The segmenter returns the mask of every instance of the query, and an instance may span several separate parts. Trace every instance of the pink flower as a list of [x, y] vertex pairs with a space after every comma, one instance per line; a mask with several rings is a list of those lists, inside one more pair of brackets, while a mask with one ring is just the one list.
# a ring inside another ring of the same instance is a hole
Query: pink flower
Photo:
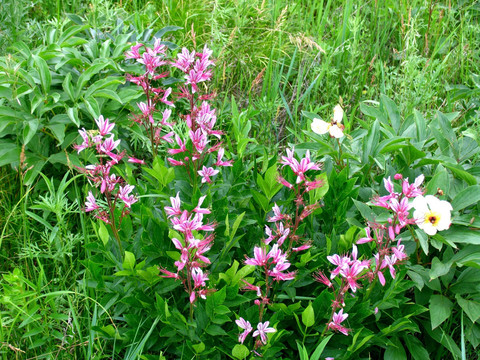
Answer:
[[205, 208], [201, 208], [201, 206], [203, 202], [206, 197], [206, 195], [203, 196], [198, 199], [198, 203], [193, 212], [198, 213], [206, 214], [210, 214], [211, 212], [209, 209]]
[[331, 282], [325, 275], [322, 271], [317, 271], [317, 272], [313, 274], [314, 279], [319, 282], [325, 285], [330, 288], [331, 287], [334, 285]]
[[180, 208], [181, 202], [179, 197], [179, 193], [178, 191], [176, 197], [170, 197], [170, 200], [172, 205], [171, 207], [165, 206], [164, 209], [167, 215], [167, 218], [170, 218], [172, 216], [178, 216], [182, 214], [182, 212]]
[[267, 264], [268, 258], [265, 249], [255, 246], [254, 249], [254, 258], [247, 258], [244, 264], [258, 266], [263, 266]]
[[209, 167], [203, 166], [202, 170], [199, 170], [198, 173], [201, 177], [202, 175], [202, 183], [210, 183], [213, 181], [209, 178], [219, 173], [219, 170], [215, 170], [211, 167]]
[[85, 203], [85, 212], [88, 212], [93, 211], [97, 209], [99, 209], [99, 207], [96, 203], [96, 200], [91, 191], [89, 191], [89, 193], [86, 199], [87, 200]]
[[288, 165], [297, 176], [296, 184], [299, 184], [305, 180], [305, 173], [309, 170], [320, 170], [320, 166], [312, 162], [310, 158], [310, 152], [307, 150], [305, 157], [299, 163], [294, 157], [294, 150], [286, 149], [287, 153], [287, 156], [282, 156], [282, 162], [283, 166]]
[[106, 120], [101, 114], [98, 119], [95, 119], [95, 121], [99, 129], [100, 134], [103, 136], [107, 135], [108, 134], [112, 131], [115, 125], [116, 124], [111, 123], [110, 125], [108, 117]]
[[83, 129], [79, 129], [78, 131], [81, 136], [83, 140], [82, 144], [80, 145], [74, 145], [74, 147], [77, 151], [78, 154], [82, 151], [90, 146], [88, 134], [84, 128]]
[[171, 101], [167, 100], [168, 96], [171, 94], [172, 90], [172, 88], [168, 88], [164, 93], [160, 101], [167, 105], [174, 107], [175, 107], [174, 103]]
[[120, 199], [122, 200], [127, 208], [130, 208], [132, 204], [138, 201], [138, 200], [134, 195], [130, 195], [131, 192], [134, 188], [134, 186], [128, 184], [123, 187], [121, 186], [120, 185], [118, 194]]
[[284, 219], [285, 215], [281, 214], [281, 211], [276, 202], [272, 208], [273, 213], [274, 211], [274, 216], [271, 217], [267, 220], [270, 222], [276, 222], [280, 220]]
[[187, 48], [183, 47], [181, 52], [177, 54], [177, 61], [173, 63], [172, 64], [173, 67], [176, 67], [186, 73], [195, 60], [195, 51], [189, 52]]
[[348, 316], [348, 314], [343, 314], [343, 309], [341, 309], [338, 313], [334, 313], [332, 320], [328, 325], [328, 329], [331, 329], [335, 331], [339, 331], [345, 335], [347, 335], [350, 330], [340, 325]]
[[233, 160], [224, 161], [222, 160], [224, 153], [224, 148], [219, 148], [217, 155], [217, 160], [215, 164], [217, 166], [232, 166], [232, 164]]
[[131, 156], [128, 156], [128, 162], [131, 163], [135, 163], [143, 165], [145, 165], [145, 161]]
[[260, 335], [261, 340], [265, 345], [267, 342], [267, 338], [266, 334], [276, 332], [276, 329], [271, 327], [268, 327], [269, 323], [269, 321], [267, 321], [263, 323], [262, 322], [258, 323], [257, 328], [258, 329], [254, 331], [253, 336], [254, 337], [258, 337], [256, 336]]
[[244, 320], [241, 316], [239, 319], [235, 321], [238, 326], [244, 330], [239, 336], [238, 341], [243, 344], [247, 336], [253, 329], [249, 321]]
[[114, 137], [113, 135], [109, 138], [105, 139], [103, 143], [100, 146], [100, 150], [105, 153], [108, 154], [118, 146], [120, 142], [120, 140], [118, 140], [114, 141]]
[[140, 59], [141, 55], [139, 53], [139, 49], [144, 45], [140, 43], [137, 44], [131, 47], [130, 51], [127, 51], [125, 54], [126, 59]]

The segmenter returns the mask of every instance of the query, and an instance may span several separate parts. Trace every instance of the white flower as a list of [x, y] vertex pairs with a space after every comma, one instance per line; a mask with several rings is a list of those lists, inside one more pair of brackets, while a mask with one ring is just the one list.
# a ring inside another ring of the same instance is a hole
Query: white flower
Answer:
[[429, 235], [435, 235], [437, 231], [440, 231], [448, 229], [451, 223], [451, 212], [453, 209], [450, 203], [439, 199], [431, 195], [424, 196], [417, 196], [412, 203], [412, 204], [415, 209], [413, 216], [416, 220], [417, 225]]
[[332, 122], [328, 123], [318, 118], [314, 118], [311, 127], [312, 131], [316, 133], [321, 135], [329, 133], [331, 137], [340, 138], [344, 136], [343, 131], [344, 127], [341, 123], [343, 116], [344, 112], [340, 105], [337, 104], [334, 109], [334, 114]]

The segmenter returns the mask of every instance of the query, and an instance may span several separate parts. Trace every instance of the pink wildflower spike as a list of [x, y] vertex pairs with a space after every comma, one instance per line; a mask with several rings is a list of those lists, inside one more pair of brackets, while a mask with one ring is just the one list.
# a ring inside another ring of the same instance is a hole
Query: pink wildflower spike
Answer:
[[120, 140], [118, 140], [114, 141], [114, 137], [113, 135], [109, 138], [105, 139], [103, 143], [100, 145], [100, 149], [103, 153], [107, 154], [111, 152], [113, 150], [120, 144]]
[[408, 179], [408, 178], [404, 179], [402, 183], [402, 191], [404, 195], [408, 198], [413, 198], [418, 196], [423, 195], [424, 192], [420, 189], [420, 187], [424, 180], [424, 176], [425, 175], [421, 174], [415, 180], [413, 184], [409, 184]]
[[348, 314], [343, 314], [343, 309], [341, 309], [338, 313], [334, 313], [332, 319], [332, 320], [328, 325], [328, 329], [331, 329], [335, 331], [339, 331], [343, 334], [348, 336], [348, 332], [351, 331], [340, 324], [348, 317]]
[[180, 208], [181, 202], [179, 197], [179, 193], [178, 191], [176, 197], [170, 197], [170, 201], [172, 205], [171, 207], [166, 206], [164, 209], [167, 215], [167, 218], [170, 218], [172, 216], [178, 216], [182, 214], [182, 212]]
[[165, 275], [161, 275], [161, 277], [168, 278], [170, 278], [179, 279], [179, 275], [177, 273], [173, 273], [165, 269], [161, 268], [159, 268], [160, 272], [161, 272]]
[[235, 321], [238, 326], [244, 330], [239, 336], [238, 340], [242, 345], [245, 340], [247, 336], [253, 329], [249, 321], [244, 320], [241, 316], [239, 319]]
[[359, 244], [367, 243], [370, 242], [374, 240], [371, 236], [371, 231], [370, 227], [366, 227], [368, 228], [365, 228], [366, 233], [366, 237], [362, 238], [361, 238], [356, 242], [357, 246]]
[[263, 323], [262, 322], [258, 323], [257, 328], [258, 329], [254, 331], [253, 336], [254, 337], [260, 336], [262, 343], [265, 344], [267, 343], [267, 333], [271, 333], [276, 332], [276, 329], [272, 327], [268, 327], [269, 325], [269, 321], [267, 321]]
[[265, 232], [268, 237], [265, 240], [264, 238], [264, 242], [267, 246], [274, 238], [274, 234], [273, 236], [272, 231], [266, 224], [265, 228]]
[[135, 163], [143, 165], [145, 165], [145, 161], [131, 156], [128, 156], [128, 162], [131, 163]]
[[313, 274], [314, 279], [319, 282], [325, 285], [330, 288], [331, 287], [334, 285], [331, 282], [322, 271], [318, 271]]
[[394, 193], [394, 187], [393, 182], [392, 182], [390, 177], [386, 178], [384, 178], [384, 186], [385, 188], [390, 194]]
[[202, 175], [202, 183], [211, 183], [212, 181], [210, 177], [215, 175], [219, 173], [219, 170], [216, 170], [211, 167], [209, 167], [203, 166], [202, 170], [199, 170], [198, 173], [201, 177]]
[[195, 148], [199, 153], [203, 152], [207, 144], [208, 143], [206, 134], [200, 129], [198, 129], [194, 132], [189, 130], [189, 136]]
[[254, 249], [254, 258], [248, 258], [245, 260], [245, 264], [250, 265], [259, 266], [263, 266], [267, 264], [268, 258], [265, 249], [255, 246]]
[[173, 155], [175, 154], [182, 153], [186, 151], [187, 151], [186, 147], [181, 138], [176, 134], [175, 135], [175, 139], [177, 143], [180, 148], [174, 149], [169, 149], [168, 152], [169, 153]]
[[203, 202], [206, 197], [206, 195], [203, 196], [198, 199], [198, 203], [196, 207], [193, 211], [193, 212], [198, 213], [206, 214], [210, 214], [211, 212], [209, 209], [205, 208], [201, 208], [201, 206]]
[[133, 204], [139, 200], [133, 195], [129, 195], [134, 188], [135, 187], [131, 185], [127, 185], [119, 187], [119, 197], [124, 203], [127, 208], [130, 208], [132, 204]]
[[173, 62], [172, 66], [177, 68], [186, 73], [195, 60], [195, 51], [189, 52], [187, 48], [183, 47], [181, 52], [177, 54], [177, 61]]
[[206, 285], [205, 281], [209, 280], [208, 275], [203, 273], [203, 271], [199, 268], [193, 268], [192, 271], [192, 277], [194, 281], [194, 287], [195, 289]]
[[284, 219], [285, 215], [281, 214], [281, 211], [276, 202], [272, 208], [273, 213], [274, 211], [274, 216], [271, 217], [267, 220], [270, 222], [276, 222], [280, 220]]
[[310, 242], [308, 242], [304, 244], [299, 247], [292, 248], [293, 253], [294, 252], [297, 252], [309, 249], [310, 247], [311, 249], [312, 243]]
[[278, 175], [277, 180], [278, 182], [283, 185], [290, 189], [292, 189], [295, 187], [285, 179], [283, 177], [279, 176]]
[[160, 101], [169, 106], [174, 107], [175, 107], [174, 103], [171, 101], [170, 101], [167, 99], [170, 94], [171, 94], [172, 90], [172, 88], [168, 88], [164, 93]]
[[137, 105], [141, 111], [143, 115], [143, 116], [148, 117], [150, 123], [154, 125], [154, 121], [153, 117], [152, 112], [153, 109], [145, 103], [143, 102], [139, 102], [141, 103], [137, 103]]
[[85, 204], [85, 212], [88, 212], [93, 211], [100, 208], [96, 203], [96, 200], [91, 191], [89, 191], [89, 193], [86, 199], [87, 200]]
[[139, 43], [131, 47], [131, 49], [125, 53], [126, 60], [127, 59], [140, 59], [141, 57], [141, 55], [139, 53], [139, 49], [144, 46], [143, 44]]
[[100, 134], [103, 136], [110, 134], [110, 133], [113, 129], [115, 125], [114, 123], [110, 124], [109, 119], [104, 119], [104, 118], [101, 114], [98, 119], [95, 119], [95, 121], [99, 129]]
[[170, 118], [172, 111], [171, 109], [165, 109], [162, 113], [162, 119], [161, 123], [162, 125], [167, 126], [171, 128], [174, 124], [166, 121]]
[[81, 151], [82, 151], [90, 146], [88, 134], [84, 128], [83, 129], [79, 129], [78, 131], [83, 140], [82, 144], [80, 145], [74, 145], [74, 149], [77, 150], [78, 155]]
[[261, 288], [258, 286], [253, 285], [246, 281], [247, 280], [242, 279], [242, 280], [245, 284], [245, 285], [242, 289], [242, 290], [247, 291], [255, 291], [258, 297], [261, 297], [262, 293], [261, 292]]
[[401, 239], [399, 239], [396, 247], [392, 247], [392, 250], [394, 254], [398, 261], [401, 261], [406, 259], [407, 258], [408, 258], [407, 254], [405, 253], [404, 246], [405, 245], [401, 244]]
[[282, 246], [284, 242], [290, 233], [290, 228], [284, 228], [283, 222], [282, 224], [280, 221], [280, 223], [277, 230], [277, 234], [281, 236], [277, 239], [277, 244], [280, 246]]
[[217, 166], [233, 166], [232, 164], [233, 160], [223, 161], [222, 159], [224, 155], [224, 148], [219, 148], [218, 152], [217, 153], [217, 160], [215, 164]]
[[[159, 139], [161, 139], [171, 144], [174, 143], [174, 140], [171, 138], [176, 134], [172, 131], [164, 135]], [[159, 130], [158, 128], [157, 130]]]
[[176, 160], [172, 158], [167, 158], [168, 162], [174, 166], [184, 166], [185, 164], [184, 162]]

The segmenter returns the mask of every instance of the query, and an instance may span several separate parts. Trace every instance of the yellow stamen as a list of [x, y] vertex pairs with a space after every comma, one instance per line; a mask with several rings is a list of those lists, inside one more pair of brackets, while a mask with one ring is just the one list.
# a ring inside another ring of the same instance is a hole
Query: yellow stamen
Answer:
[[435, 227], [437, 226], [440, 220], [440, 214], [436, 212], [432, 211], [430, 211], [425, 214], [424, 223], [430, 223]]

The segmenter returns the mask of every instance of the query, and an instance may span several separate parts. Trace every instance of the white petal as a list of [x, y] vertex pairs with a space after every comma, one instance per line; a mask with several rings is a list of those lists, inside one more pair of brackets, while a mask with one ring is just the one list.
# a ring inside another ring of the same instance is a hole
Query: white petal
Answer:
[[329, 131], [331, 136], [335, 137], [336, 138], [340, 138], [344, 136], [343, 131], [341, 128], [336, 125], [334, 125], [330, 127]]
[[424, 222], [421, 227], [419, 224], [419, 227], [427, 234], [432, 236], [436, 234], [437, 230], [430, 222]]
[[318, 118], [315, 118], [312, 123], [311, 126], [312, 131], [318, 134], [326, 134], [331, 126], [331, 124], [324, 121]]
[[334, 116], [333, 118], [334, 122], [338, 124], [341, 123], [341, 122], [343, 118], [344, 112], [342, 108], [339, 104], [337, 104], [334, 109]]
[[418, 196], [413, 200], [412, 205], [415, 209], [414, 217], [416, 218], [423, 217], [429, 210], [428, 205], [426, 200], [422, 195]]

